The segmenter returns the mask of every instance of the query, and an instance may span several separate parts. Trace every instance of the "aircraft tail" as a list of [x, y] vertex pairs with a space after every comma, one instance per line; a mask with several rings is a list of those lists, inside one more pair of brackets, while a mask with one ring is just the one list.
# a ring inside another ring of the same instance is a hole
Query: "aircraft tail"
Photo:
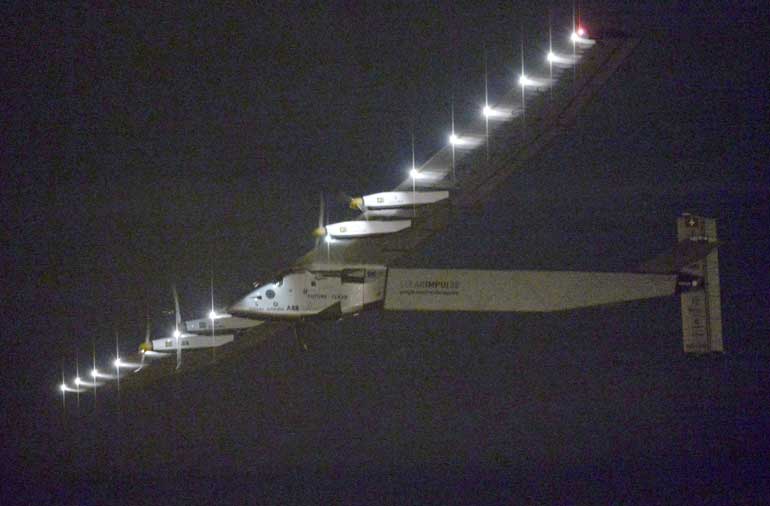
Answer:
[[672, 251], [646, 262], [639, 267], [639, 271], [654, 273], [675, 273], [679, 274], [678, 287], [680, 292], [683, 336], [683, 346], [685, 353], [703, 354], [713, 352], [724, 352], [722, 331], [720, 286], [718, 262], [716, 220], [684, 213], [677, 220], [677, 234], [678, 242]]
[[[684, 267], [683, 272], [703, 279], [703, 289], [683, 292], [680, 296], [681, 301], [684, 352], [700, 354], [712, 352], [724, 352], [723, 343], [719, 270], [718, 261], [718, 252], [715, 247], [704, 257]], [[716, 245], [717, 241], [716, 220], [685, 213], [677, 219], [677, 234], [679, 241], [687, 240]]]

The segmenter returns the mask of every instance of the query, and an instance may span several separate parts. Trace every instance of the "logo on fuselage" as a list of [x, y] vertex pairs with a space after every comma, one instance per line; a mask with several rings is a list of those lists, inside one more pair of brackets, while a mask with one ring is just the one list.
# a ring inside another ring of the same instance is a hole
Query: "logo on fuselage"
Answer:
[[402, 280], [400, 289], [431, 289], [456, 290], [460, 288], [460, 282], [456, 280]]

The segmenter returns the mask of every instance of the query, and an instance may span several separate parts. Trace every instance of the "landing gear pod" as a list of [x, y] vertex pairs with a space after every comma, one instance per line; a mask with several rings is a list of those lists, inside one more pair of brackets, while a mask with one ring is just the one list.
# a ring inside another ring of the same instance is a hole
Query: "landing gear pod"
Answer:
[[324, 236], [336, 239], [349, 239], [384, 235], [396, 233], [411, 227], [411, 220], [397, 220], [393, 221], [350, 221], [331, 224], [321, 228], [320, 230], [313, 233], [317, 236]]
[[432, 191], [428, 192], [420, 191], [413, 192], [405, 191], [395, 191], [391, 192], [383, 192], [352, 199], [350, 203], [351, 208], [355, 208], [365, 212], [368, 209], [390, 209], [433, 204], [448, 199], [449, 195], [448, 191]]
[[223, 335], [207, 336], [191, 334], [184, 334], [178, 338], [170, 337], [153, 340], [153, 349], [156, 351], [174, 351], [178, 349], [191, 349], [214, 348], [219, 347], [232, 342], [235, 337], [231, 334]]

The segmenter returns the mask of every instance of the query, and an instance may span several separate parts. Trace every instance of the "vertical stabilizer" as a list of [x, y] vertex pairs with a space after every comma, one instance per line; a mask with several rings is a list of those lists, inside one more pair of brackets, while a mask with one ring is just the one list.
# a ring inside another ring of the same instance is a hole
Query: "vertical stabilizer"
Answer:
[[[723, 345], [718, 257], [718, 249], [713, 249], [707, 256], [684, 267], [680, 272], [703, 280], [703, 289], [686, 291], [681, 294], [682, 327], [684, 352], [700, 354], [714, 352], [723, 352]], [[679, 242], [685, 241], [717, 243], [716, 220], [684, 213], [677, 220], [677, 234]]]

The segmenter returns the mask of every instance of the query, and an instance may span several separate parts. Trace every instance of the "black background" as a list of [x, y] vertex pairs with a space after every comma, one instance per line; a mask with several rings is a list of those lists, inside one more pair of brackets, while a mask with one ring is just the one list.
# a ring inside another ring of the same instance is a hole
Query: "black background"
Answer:
[[[616, 27], [642, 37], [642, 43], [570, 129], [480, 210], [461, 213], [450, 229], [407, 263], [431, 267], [617, 270], [627, 268], [668, 248], [675, 239], [674, 219], [685, 209], [718, 219], [726, 354], [719, 357], [684, 357], [677, 301], [658, 300], [551, 315], [369, 313], [312, 330], [312, 351], [304, 353], [289, 335], [279, 335], [235, 361], [124, 394], [120, 404], [107, 392], [96, 405], [85, 395], [78, 410], [71, 394], [64, 413], [57, 388], [63, 368], [72, 377], [76, 352], [84, 368], [94, 341], [101, 364], [114, 352], [115, 331], [125, 353], [142, 340], [145, 306], [150, 304], [155, 336], [170, 331], [170, 282], [178, 283], [186, 318], [206, 314], [212, 263], [220, 307], [312, 247], [318, 191], [363, 193], [390, 189], [404, 178], [414, 131], [419, 162], [445, 143], [453, 94], [459, 126], [477, 114], [483, 101], [483, 47], [487, 47], [491, 103], [516, 81], [523, 35], [527, 65], [536, 74], [548, 43], [548, 12], [551, 7], [555, 47], [567, 47], [572, 4], [542, 2], [422, 4], [362, 3], [156, 6], [41, 3], [4, 7], [2, 198], [3, 250], [2, 389], [3, 502], [62, 504], [260, 502], [424, 503], [545, 502], [568, 504], [619, 502], [760, 503], [767, 492], [768, 412], [768, 128], [767, 9], [761, 1], [737, 6], [674, 4], [664, 7], [597, 1], [579, 5], [586, 28]], [[338, 205], [330, 218], [346, 216]]]

